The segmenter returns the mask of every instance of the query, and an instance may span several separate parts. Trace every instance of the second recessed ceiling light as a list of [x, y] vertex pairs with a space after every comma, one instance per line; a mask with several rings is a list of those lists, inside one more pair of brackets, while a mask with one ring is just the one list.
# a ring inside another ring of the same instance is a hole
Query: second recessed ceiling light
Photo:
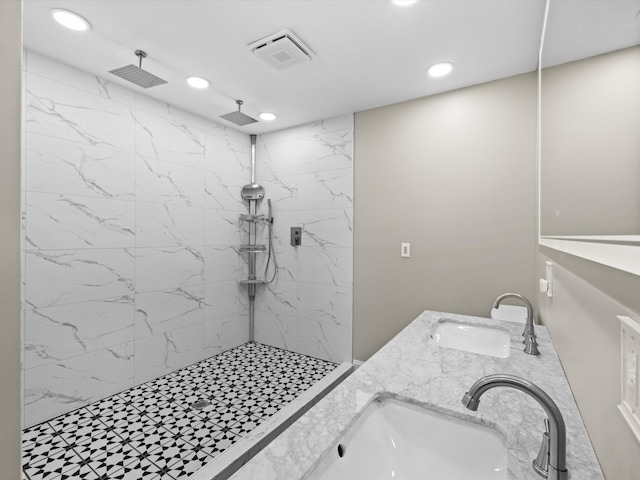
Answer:
[[276, 119], [276, 115], [272, 113], [268, 112], [264, 112], [259, 115], [259, 116], [261, 120], [268, 121], [272, 121]]
[[209, 87], [210, 86], [210, 82], [204, 78], [196, 76], [191, 76], [187, 78], [187, 83], [192, 87], [198, 89], [205, 89]]
[[453, 68], [453, 64], [449, 62], [440, 62], [442, 63], [437, 63], [429, 67], [427, 71], [430, 76], [435, 77], [439, 77], [444, 76], [450, 73]]
[[52, 9], [51, 12], [52, 17], [61, 25], [69, 29], [76, 31], [85, 31], [90, 29], [90, 25], [88, 21], [79, 15], [73, 12], [67, 10], [59, 9]]

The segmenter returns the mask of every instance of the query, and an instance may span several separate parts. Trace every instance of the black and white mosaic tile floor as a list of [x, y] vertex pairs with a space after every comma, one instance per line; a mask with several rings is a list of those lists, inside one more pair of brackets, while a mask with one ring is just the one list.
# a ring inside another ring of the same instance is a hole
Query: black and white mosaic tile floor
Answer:
[[112, 396], [44, 423], [25, 429], [22, 442], [23, 470], [29, 480], [108, 479], [183, 480], [224, 451], [335, 368], [336, 364], [256, 343], [248, 343], [157, 379]]

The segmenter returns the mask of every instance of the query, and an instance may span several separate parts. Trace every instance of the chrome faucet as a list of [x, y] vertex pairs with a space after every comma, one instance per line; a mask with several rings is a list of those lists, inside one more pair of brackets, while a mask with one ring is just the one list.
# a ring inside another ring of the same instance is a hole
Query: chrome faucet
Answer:
[[527, 309], [527, 316], [525, 328], [522, 334], [524, 338], [523, 344], [525, 345], [524, 352], [531, 355], [540, 355], [534, 329], [533, 316], [533, 307], [527, 298], [522, 295], [515, 293], [506, 293], [499, 296], [494, 302], [492, 308], [497, 309], [503, 300], [510, 298], [520, 299], [525, 305]]
[[540, 475], [550, 480], [568, 480], [568, 473], [566, 466], [566, 430], [563, 418], [559, 409], [552, 399], [538, 386], [527, 380], [516, 376], [504, 374], [496, 374], [483, 377], [476, 381], [462, 399], [462, 404], [467, 408], [473, 411], [477, 410], [480, 397], [487, 391], [495, 387], [511, 387], [522, 391], [538, 401], [547, 414], [548, 419], [545, 423], [545, 431], [543, 435], [543, 441], [540, 452], [537, 457], [532, 463], [534, 470]]

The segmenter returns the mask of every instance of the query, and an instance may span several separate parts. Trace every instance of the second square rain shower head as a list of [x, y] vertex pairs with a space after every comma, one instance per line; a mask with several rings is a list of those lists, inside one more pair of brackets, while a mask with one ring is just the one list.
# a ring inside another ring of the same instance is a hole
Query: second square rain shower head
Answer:
[[156, 86], [168, 83], [166, 80], [156, 76], [141, 68], [142, 63], [142, 59], [147, 57], [147, 53], [141, 50], [137, 50], [133, 53], [139, 58], [139, 67], [132, 64], [109, 71], [111, 73], [121, 78], [137, 85], [145, 89]]
[[233, 112], [228, 113], [220, 116], [222, 118], [226, 120], [239, 126], [243, 126], [254, 123], [259, 121], [245, 114], [240, 111], [243, 104], [243, 100], [236, 100], [236, 104], [238, 105], [238, 110]]

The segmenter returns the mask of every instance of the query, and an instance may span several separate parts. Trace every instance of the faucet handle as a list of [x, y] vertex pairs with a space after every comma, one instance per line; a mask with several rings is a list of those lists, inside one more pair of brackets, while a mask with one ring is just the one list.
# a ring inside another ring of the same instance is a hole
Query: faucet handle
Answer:
[[546, 417], [544, 420], [545, 427], [545, 431], [543, 434], [543, 438], [541, 446], [539, 452], [537, 456], [532, 462], [533, 469], [542, 477], [547, 478], [549, 469], [550, 443], [550, 430], [549, 421]]

